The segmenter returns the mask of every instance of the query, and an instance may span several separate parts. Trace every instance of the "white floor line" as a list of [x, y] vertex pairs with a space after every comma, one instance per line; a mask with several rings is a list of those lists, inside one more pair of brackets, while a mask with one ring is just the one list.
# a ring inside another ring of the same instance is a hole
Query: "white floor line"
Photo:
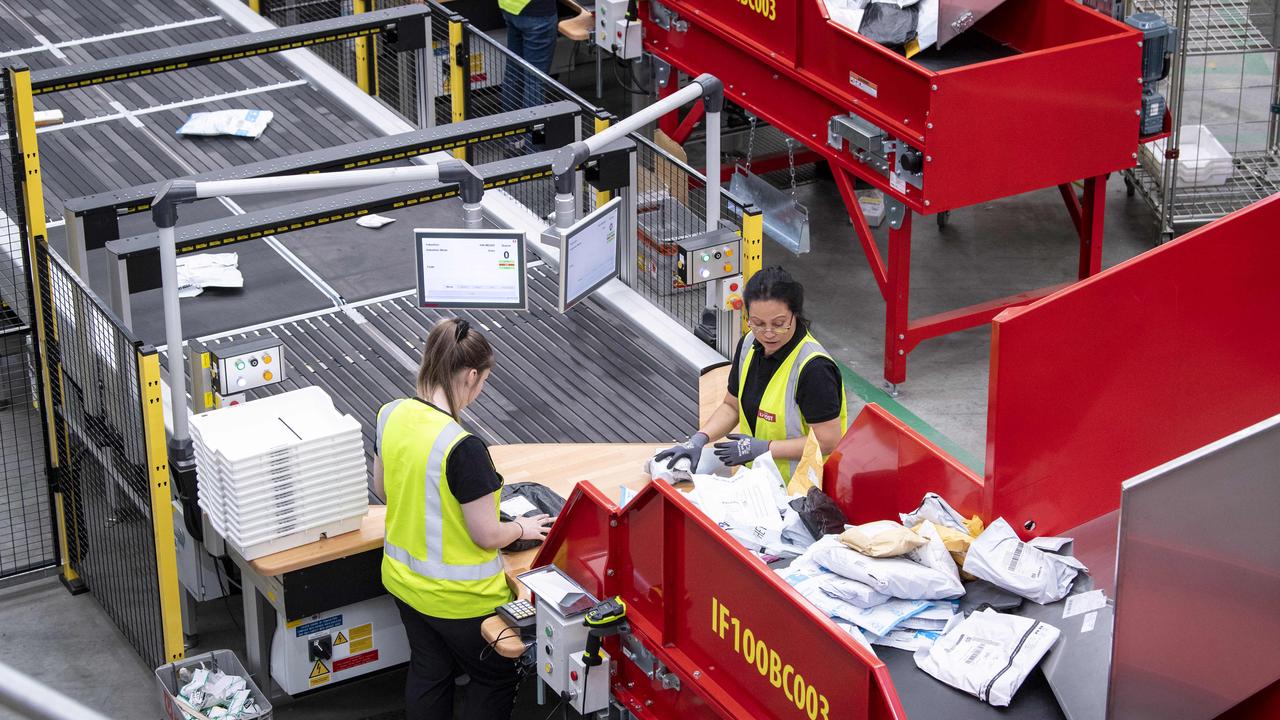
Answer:
[[194, 19], [101, 35], [75, 39], [56, 43], [50, 43], [43, 36], [35, 35], [36, 39], [42, 44], [15, 50], [0, 52], [0, 58], [4, 58], [36, 52], [47, 51], [64, 60], [66, 56], [59, 52], [61, 48], [70, 47], [157, 32], [213, 22], [222, 20], [221, 16], [207, 16]]
[[[265, 86], [251, 88], [220, 94], [185, 100], [167, 104], [120, 112], [38, 128], [38, 134], [122, 119], [130, 119], [139, 116], [179, 108], [273, 91], [307, 84], [306, 80], [298, 79]], [[0, 135], [0, 140], [7, 140], [9, 135]]]

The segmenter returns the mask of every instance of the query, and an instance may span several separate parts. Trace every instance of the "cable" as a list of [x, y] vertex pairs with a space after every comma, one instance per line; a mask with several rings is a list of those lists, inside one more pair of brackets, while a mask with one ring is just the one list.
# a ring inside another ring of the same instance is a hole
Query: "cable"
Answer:
[[230, 605], [229, 599], [230, 590], [228, 586], [232, 583], [228, 574], [226, 578], [226, 585], [223, 584], [223, 574], [220, 560], [215, 558], [214, 565], [224, 606], [238, 631], [243, 632], [243, 628], [232, 609]]

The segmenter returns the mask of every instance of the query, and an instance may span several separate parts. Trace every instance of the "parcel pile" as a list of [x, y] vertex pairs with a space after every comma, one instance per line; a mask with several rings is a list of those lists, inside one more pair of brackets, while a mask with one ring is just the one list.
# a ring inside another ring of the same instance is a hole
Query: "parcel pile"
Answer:
[[178, 680], [182, 683], [177, 698], [185, 720], [246, 720], [259, 717], [262, 713], [253, 696], [246, 678], [200, 667], [195, 669], [185, 668], [179, 670]]

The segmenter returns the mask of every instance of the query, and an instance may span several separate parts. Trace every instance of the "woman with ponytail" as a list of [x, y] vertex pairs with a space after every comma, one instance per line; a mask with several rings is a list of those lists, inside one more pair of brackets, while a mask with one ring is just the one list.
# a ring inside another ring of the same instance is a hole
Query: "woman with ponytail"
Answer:
[[500, 605], [512, 600], [497, 550], [520, 539], [544, 539], [553, 519], [545, 515], [500, 522], [499, 502], [502, 483], [483, 441], [464, 430], [460, 423], [461, 412], [480, 395], [494, 362], [490, 343], [463, 319], [447, 319], [437, 324], [428, 336], [413, 397], [391, 401], [378, 413], [374, 488], [387, 504], [382, 577], [384, 586], [394, 597], [408, 637], [411, 656], [406, 685], [406, 707], [408, 720], [453, 719], [455, 678], [463, 673], [470, 677], [457, 718], [510, 718], [517, 688], [516, 662], [485, 650], [479, 626]]

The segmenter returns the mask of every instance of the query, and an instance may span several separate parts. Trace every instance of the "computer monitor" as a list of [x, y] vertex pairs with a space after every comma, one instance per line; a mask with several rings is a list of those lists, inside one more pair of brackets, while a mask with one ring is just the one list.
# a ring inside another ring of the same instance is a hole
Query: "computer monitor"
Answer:
[[622, 229], [621, 198], [614, 198], [570, 227], [559, 231], [560, 237], [559, 303], [562, 314], [618, 274], [620, 258], [620, 236]]
[[527, 277], [523, 232], [516, 230], [425, 229], [415, 228], [415, 236], [419, 307], [462, 309], [527, 309]]

